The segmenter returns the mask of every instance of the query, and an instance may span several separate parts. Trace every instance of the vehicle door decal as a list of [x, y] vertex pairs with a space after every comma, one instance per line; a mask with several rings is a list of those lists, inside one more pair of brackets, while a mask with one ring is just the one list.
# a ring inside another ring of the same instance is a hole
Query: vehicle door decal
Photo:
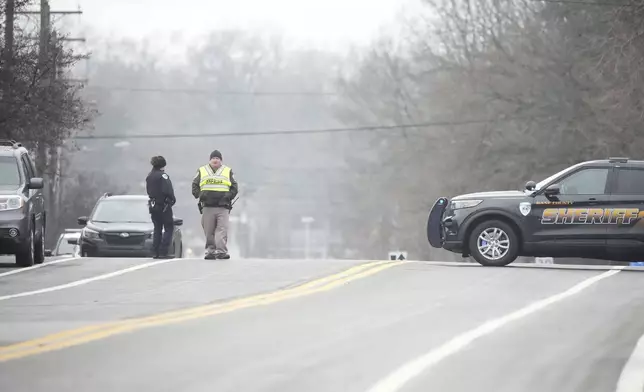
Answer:
[[519, 209], [521, 213], [523, 216], [527, 216], [530, 214], [531, 210], [531, 203], [529, 202], [521, 202], [519, 206]]
[[617, 224], [628, 225], [634, 222], [642, 222], [644, 217], [644, 211], [637, 208], [548, 208], [543, 211], [541, 219], [541, 224]]

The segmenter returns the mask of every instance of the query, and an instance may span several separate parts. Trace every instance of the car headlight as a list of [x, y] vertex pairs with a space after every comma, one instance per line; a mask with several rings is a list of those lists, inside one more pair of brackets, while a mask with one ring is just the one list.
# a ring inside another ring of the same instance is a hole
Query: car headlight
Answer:
[[484, 200], [458, 200], [456, 201], [452, 201], [452, 209], [456, 210], [458, 209], [469, 208], [474, 207], [480, 204]]
[[84, 228], [82, 232], [82, 236], [86, 238], [93, 239], [98, 239], [99, 237], [99, 233], [96, 231], [88, 228]]
[[8, 197], [0, 199], [0, 210], [14, 210], [22, 208], [24, 205], [24, 200], [22, 197], [18, 196], [8, 196]]

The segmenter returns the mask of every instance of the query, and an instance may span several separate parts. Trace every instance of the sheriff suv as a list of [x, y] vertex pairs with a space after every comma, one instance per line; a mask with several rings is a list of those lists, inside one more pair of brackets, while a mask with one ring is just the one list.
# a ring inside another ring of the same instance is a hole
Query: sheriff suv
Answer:
[[42, 263], [45, 257], [44, 250], [45, 239], [46, 217], [45, 205], [42, 191], [44, 180], [37, 176], [34, 164], [27, 150], [21, 144], [11, 140], [0, 140], [0, 254], [7, 255], [15, 255], [17, 266], [26, 267]]
[[636, 262], [644, 259], [644, 161], [625, 158], [611, 158], [606, 160], [585, 161], [567, 168], [537, 183], [528, 181], [524, 190], [474, 193], [457, 196], [450, 199], [443, 197], [436, 201], [430, 213], [427, 226], [427, 235], [431, 246], [473, 257], [477, 262], [485, 266], [506, 266], [520, 256], [539, 257], [573, 257], [585, 259], [610, 260], [620, 263]]

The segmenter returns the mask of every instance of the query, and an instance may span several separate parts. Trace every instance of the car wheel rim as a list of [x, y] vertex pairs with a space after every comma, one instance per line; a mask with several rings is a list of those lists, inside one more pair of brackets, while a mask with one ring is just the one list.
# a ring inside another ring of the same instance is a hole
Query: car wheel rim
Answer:
[[504, 257], [508, 253], [510, 245], [509, 237], [506, 232], [499, 228], [493, 227], [485, 230], [479, 235], [477, 243], [479, 253], [488, 260], [498, 260]]
[[41, 235], [40, 250], [40, 257], [44, 257], [45, 251], [45, 235], [44, 228]]

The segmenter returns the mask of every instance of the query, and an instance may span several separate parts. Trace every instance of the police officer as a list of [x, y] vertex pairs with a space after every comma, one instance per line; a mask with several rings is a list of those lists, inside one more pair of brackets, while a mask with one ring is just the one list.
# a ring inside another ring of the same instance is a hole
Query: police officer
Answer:
[[170, 259], [175, 256], [167, 254], [168, 252], [174, 231], [173, 214], [172, 208], [176, 202], [172, 183], [169, 177], [165, 172], [166, 161], [163, 156], [153, 156], [151, 160], [152, 169], [146, 179], [146, 187], [149, 198], [149, 209], [154, 226], [153, 243], [154, 258]]
[[220, 151], [216, 150], [210, 154], [210, 162], [199, 168], [192, 182], [192, 194], [198, 201], [199, 208], [202, 215], [202, 225], [206, 239], [206, 259], [229, 259], [227, 244], [227, 236], [230, 210], [232, 209], [232, 201], [238, 193], [238, 184], [234, 178], [231, 168], [222, 163], [223, 159]]

